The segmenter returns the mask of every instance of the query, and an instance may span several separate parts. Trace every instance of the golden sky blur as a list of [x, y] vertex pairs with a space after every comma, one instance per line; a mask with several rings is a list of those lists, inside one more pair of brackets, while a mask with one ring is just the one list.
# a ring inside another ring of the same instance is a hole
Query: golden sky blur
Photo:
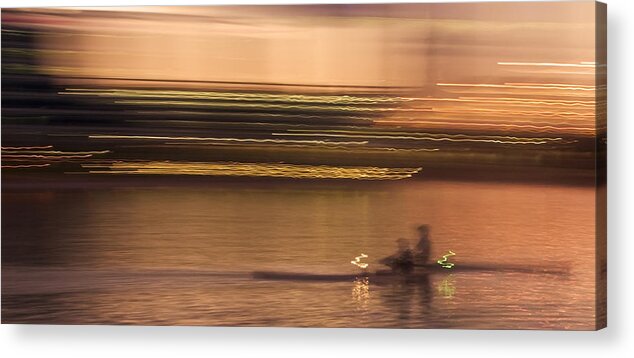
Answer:
[[598, 68], [595, 62], [594, 2], [566, 2], [283, 6], [196, 6], [29, 10], [23, 12], [25, 20], [35, 26], [58, 31], [65, 36], [44, 36], [39, 45], [45, 50], [41, 59], [44, 71], [52, 75], [91, 77], [94, 84], [109, 87], [115, 84], [106, 78], [144, 79], [176, 81], [218, 81], [336, 86], [378, 86], [399, 87], [408, 100], [407, 111], [386, 115], [376, 124], [421, 127], [455, 127], [512, 130], [593, 134], [595, 125], [595, 74]]

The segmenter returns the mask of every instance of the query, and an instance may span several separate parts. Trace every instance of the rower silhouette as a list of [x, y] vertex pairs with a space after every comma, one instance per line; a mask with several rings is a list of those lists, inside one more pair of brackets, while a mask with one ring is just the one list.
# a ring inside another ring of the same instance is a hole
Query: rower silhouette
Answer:
[[384, 258], [379, 262], [391, 268], [393, 272], [401, 273], [404, 274], [411, 273], [414, 267], [414, 253], [410, 246], [409, 240], [400, 237], [397, 241], [397, 252], [394, 254]]
[[419, 233], [419, 241], [416, 246], [415, 257], [414, 256], [415, 265], [420, 266], [426, 265], [429, 259], [430, 254], [431, 250], [430, 231], [430, 226], [425, 224], [418, 227], [417, 229]]
[[397, 241], [397, 252], [379, 261], [383, 264], [391, 268], [393, 272], [405, 274], [411, 273], [416, 266], [422, 266], [426, 265], [429, 259], [431, 248], [431, 242], [429, 238], [430, 234], [430, 226], [425, 224], [418, 227], [417, 230], [419, 234], [419, 240], [414, 249], [411, 248], [409, 240], [400, 237]]

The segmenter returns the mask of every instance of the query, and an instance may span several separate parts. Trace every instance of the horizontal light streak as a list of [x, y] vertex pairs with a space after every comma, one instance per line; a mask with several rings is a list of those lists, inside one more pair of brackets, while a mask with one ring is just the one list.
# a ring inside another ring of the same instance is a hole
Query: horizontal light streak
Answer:
[[597, 66], [595, 62], [565, 63], [539, 62], [497, 62], [498, 65], [509, 66], [529, 66], [552, 67], [575, 67], [590, 68], [594, 68]]
[[527, 84], [523, 85], [497, 84], [478, 84], [456, 83], [437, 83], [438, 86], [445, 87], [471, 87], [494, 88], [500, 88], [523, 89], [539, 89], [550, 90], [554, 89], [559, 90], [589, 91], [595, 91], [595, 87], [578, 87], [558, 86], [558, 87], [540, 84], [536, 85]]
[[[595, 118], [589, 115], [581, 116], [543, 116], [533, 115], [529, 116], [523, 115], [512, 115], [501, 113], [470, 111], [439, 111], [429, 116], [398, 116], [384, 117], [383, 119], [421, 119], [426, 120], [433, 119], [467, 121], [472, 121], [475, 123], [515, 123], [530, 122], [535, 123], [546, 122], [556, 124], [573, 124], [577, 126], [594, 126], [595, 122]], [[376, 119], [378, 121], [382, 119]]]
[[389, 111], [393, 108], [375, 107], [366, 107], [370, 105], [396, 104], [412, 100], [404, 97], [376, 96], [324, 95], [320, 96], [312, 95], [299, 95], [260, 93], [215, 92], [160, 90], [92, 89], [78, 88], [69, 88], [65, 91], [57, 93], [61, 95], [71, 95], [115, 98], [114, 103], [136, 105], [184, 106], [224, 108], [228, 107], [266, 109], [295, 109], [306, 110], [357, 111], [374, 112]]
[[558, 137], [522, 137], [503, 135], [505, 136], [497, 135], [488, 135], [476, 136], [465, 134], [455, 134], [433, 133], [410, 132], [406, 131], [394, 131], [390, 130], [386, 131], [368, 130], [361, 129], [357, 130], [334, 129], [330, 130], [295, 129], [288, 129], [289, 132], [325, 132], [359, 134], [389, 135], [403, 135], [407, 136], [412, 135], [439, 137], [449, 137], [470, 138], [468, 137], [485, 138], [518, 140], [559, 141], [562, 139]]
[[[439, 115], [425, 118], [404, 116], [388, 117], [376, 120], [375, 123], [388, 120], [403, 121], [437, 121], [440, 123], [468, 123], [479, 124], [502, 125], [528, 124], [539, 125], [546, 125], [559, 126], [563, 128], [569, 127], [594, 128], [595, 124], [594, 121], [572, 121], [565, 118], [520, 118], [509, 120], [505, 120], [506, 116], [496, 115], [478, 116], [474, 113], [460, 115], [454, 114], [445, 114], [439, 113]], [[453, 130], [459, 130], [459, 127], [449, 127]], [[546, 135], [560, 135], [554, 133]]]
[[55, 151], [33, 150], [5, 150], [3, 146], [3, 153], [32, 154], [38, 154], [54, 156], [61, 155], [86, 155], [105, 154], [110, 152], [109, 150], [97, 151], [83, 151], [75, 152]]
[[32, 164], [17, 164], [3, 165], [2, 168], [31, 168], [46, 167], [54, 163], [58, 163], [66, 161], [74, 161], [78, 159], [84, 159], [91, 158], [95, 155], [109, 153], [109, 150], [93, 151], [70, 151], [50, 150], [54, 147], [51, 145], [43, 146], [8, 146], [2, 147], [2, 160], [10, 162], [27, 162]]
[[[594, 118], [587, 116], [566, 117], [536, 116], [524, 117], [526, 116], [511, 116], [503, 114], [495, 113], [459, 112], [458, 111], [452, 112], [448, 111], [446, 112], [441, 111], [433, 113], [436, 114], [428, 117], [398, 116], [393, 116], [377, 119], [374, 123], [385, 120], [404, 120], [408, 121], [427, 120], [437, 120], [443, 122], [448, 121], [480, 123], [499, 124], [531, 124], [560, 125], [564, 127], [569, 126], [594, 128], [595, 124]], [[448, 128], [453, 130], [458, 128]]]
[[[377, 152], [435, 152], [441, 150], [438, 148], [405, 148], [383, 147], [360, 147], [353, 149], [348, 146], [326, 146], [312, 145], [290, 144], [276, 144], [275, 147], [264, 144], [260, 146], [255, 146], [258, 148], [268, 148], [268, 149], [277, 147], [290, 148], [300, 148], [326, 150], [344, 150], [349, 152], [354, 151], [354, 153]], [[174, 143], [170, 142], [165, 142], [164, 145], [171, 146], [209, 147], [212, 146], [232, 146], [232, 143], [186, 143], [178, 142]]]
[[581, 119], [585, 118], [590, 120], [594, 120], [595, 116], [594, 112], [590, 111], [586, 113], [579, 112], [551, 111], [529, 111], [527, 110], [523, 111], [504, 109], [478, 108], [451, 107], [441, 109], [441, 108], [434, 110], [434, 114], [439, 113], [450, 113], [471, 114], [488, 113], [486, 114], [503, 115], [506, 119], [510, 115], [519, 117], [523, 116], [534, 117], [544, 117], [548, 118], [553, 117], [568, 118], [572, 117], [573, 119], [577, 118]]
[[506, 88], [467, 87], [448, 86], [443, 88], [445, 92], [456, 94], [460, 97], [477, 95], [478, 96], [485, 95], [494, 97], [513, 96], [518, 96], [518, 98], [537, 97], [547, 97], [553, 99], [557, 99], [561, 98], [570, 99], [589, 100], [597, 97], [597, 92], [591, 91], [570, 91], [560, 90], [538, 89]]
[[602, 69], [577, 69], [576, 71], [570, 70], [563, 70], [559, 68], [552, 68], [544, 67], [540, 68], [536, 67], [530, 69], [526, 68], [519, 69], [519, 67], [513, 68], [512, 67], [504, 70], [515, 73], [521, 73], [524, 75], [557, 75], [594, 76], [598, 73], [603, 73]]
[[[356, 138], [371, 138], [384, 139], [407, 140], [435, 141], [462, 142], [477, 142], [503, 144], [544, 144], [555, 141], [561, 141], [563, 138], [535, 138], [505, 137], [499, 137], [495, 139], [485, 136], [468, 138], [464, 135], [456, 135], [444, 134], [432, 136], [433, 135], [381, 135], [365, 134], [343, 133], [324, 133], [324, 131], [318, 132], [307, 132], [301, 131], [305, 133], [272, 133], [273, 135], [282, 136], [316, 136], [333, 137]], [[297, 130], [291, 130], [295, 132]]]
[[504, 84], [508, 85], [523, 86], [537, 86], [535, 85], [550, 87], [576, 87], [594, 89], [601, 87], [601, 86], [590, 85], [574, 84], [551, 83], [545, 83], [523, 82], [507, 82]]
[[59, 94], [107, 97], [164, 98], [180, 98], [195, 99], [245, 101], [295, 102], [300, 103], [354, 104], [388, 104], [406, 102], [412, 100], [404, 97], [372, 96], [330, 95], [323, 95], [319, 96], [315, 95], [291, 94], [223, 92], [215, 91], [187, 91], [165, 90], [144, 90], [122, 89], [98, 89], [76, 88], [67, 88], [65, 92], [59, 92]]
[[187, 175], [220, 176], [267, 177], [305, 179], [344, 179], [367, 180], [396, 180], [408, 178], [422, 170], [422, 168], [394, 168], [359, 166], [345, 166], [307, 165], [276, 163], [250, 163], [228, 162], [210, 163], [190, 162], [152, 161], [150, 162], [114, 162], [106, 167], [98, 164], [86, 164], [81, 167], [92, 169], [105, 168], [101, 170], [90, 170], [89, 173], [96, 174], [122, 174], [145, 175]]
[[2, 154], [2, 158], [20, 158], [43, 159], [57, 160], [72, 159], [76, 159], [89, 158], [93, 156], [91, 154], [81, 155], [73, 155], [55, 156], [51, 156], [31, 154], [7, 154], [9, 155]]
[[364, 145], [368, 143], [368, 141], [339, 141], [335, 142], [316, 140], [296, 140], [274, 139], [235, 138], [203, 137], [180, 137], [158, 136], [126, 135], [89, 135], [88, 137], [92, 139], [136, 139], [159, 140], [193, 141], [207, 141], [230, 142], [255, 143], [287, 143], [333, 145]]
[[498, 130], [502, 131], [513, 130], [520, 130], [537, 133], [545, 133], [574, 132], [587, 135], [595, 135], [595, 127], [561, 127], [549, 125], [523, 124], [501, 123], [477, 123], [471, 122], [428, 120], [421, 120], [417, 119], [407, 120], [381, 119], [374, 122], [379, 125], [397, 125], [401, 126], [405, 125], [413, 128], [420, 127], [439, 127], [446, 128], [448, 127], [466, 129], [481, 129], [488, 128], [492, 130]]
[[253, 103], [231, 102], [207, 102], [187, 101], [165, 100], [167, 101], [155, 100], [120, 100], [114, 102], [119, 104], [140, 105], [180, 106], [205, 107], [255, 108], [264, 109], [289, 109], [312, 110], [348, 111], [355, 112], [359, 111], [366, 112], [382, 112], [395, 110], [390, 108], [379, 108], [365, 107], [345, 106], [323, 105], [322, 106], [312, 105], [288, 104]]
[[7, 146], [2, 146], [1, 149], [4, 150], [31, 150], [50, 149], [54, 147], [51, 145], [47, 145], [45, 146], [15, 146], [11, 147]]
[[12, 169], [27, 168], [31, 168], [46, 167], [51, 165], [47, 163], [45, 164], [35, 164], [7, 165], [1, 165], [0, 167], [3, 168]]
[[473, 101], [480, 102], [498, 102], [512, 104], [516, 103], [542, 105], [550, 105], [573, 106], [594, 107], [596, 102], [597, 101], [589, 100], [585, 101], [581, 100], [570, 100], [533, 98], [524, 98], [502, 97], [485, 97], [463, 96], [458, 99], [461, 100], [473, 102]]

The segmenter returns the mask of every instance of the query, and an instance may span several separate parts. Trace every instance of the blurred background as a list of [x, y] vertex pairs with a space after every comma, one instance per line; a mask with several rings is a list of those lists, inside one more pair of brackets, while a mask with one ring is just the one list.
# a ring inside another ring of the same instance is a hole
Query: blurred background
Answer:
[[595, 87], [595, 75], [605, 72], [605, 66], [595, 63], [593, 12], [593, 5], [560, 3], [544, 4], [481, 4], [254, 6], [223, 6], [26, 9], [4, 9], [2, 13], [2, 164], [7, 174], [35, 171], [77, 173], [171, 173], [219, 176], [266, 176], [314, 178], [398, 179], [407, 178], [482, 178], [497, 180], [593, 181], [595, 141], [604, 139], [604, 126], [596, 124], [595, 114], [605, 111], [604, 87]]

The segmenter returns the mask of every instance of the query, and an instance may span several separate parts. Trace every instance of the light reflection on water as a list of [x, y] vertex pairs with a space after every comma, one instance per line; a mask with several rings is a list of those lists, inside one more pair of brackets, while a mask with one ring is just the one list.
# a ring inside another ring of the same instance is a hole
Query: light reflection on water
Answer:
[[[594, 240], [594, 190], [586, 187], [444, 182], [403, 182], [371, 185], [298, 183], [214, 184], [208, 186], [135, 189], [54, 190], [3, 191], [2, 230], [3, 289], [2, 312], [4, 322], [281, 326], [592, 329], [594, 314], [593, 256]], [[354, 273], [356, 269], [349, 261], [363, 251], [372, 271], [380, 267], [375, 261], [393, 252], [396, 237], [415, 238], [415, 227], [423, 222], [432, 225], [432, 258], [436, 258], [452, 249], [454, 263], [522, 264], [571, 267], [570, 275], [548, 275], [517, 273], [440, 272], [411, 283], [401, 279], [387, 282], [364, 278], [339, 282], [270, 281], [251, 279], [251, 270], [318, 273]]]
[[455, 284], [455, 279], [454, 279], [452, 274], [448, 274], [437, 286], [437, 290], [440, 296], [447, 299], [451, 299], [453, 298], [456, 291]]
[[352, 291], [352, 296], [358, 310], [366, 310], [370, 299], [370, 286], [368, 277], [359, 277], [355, 279], [354, 284]]

